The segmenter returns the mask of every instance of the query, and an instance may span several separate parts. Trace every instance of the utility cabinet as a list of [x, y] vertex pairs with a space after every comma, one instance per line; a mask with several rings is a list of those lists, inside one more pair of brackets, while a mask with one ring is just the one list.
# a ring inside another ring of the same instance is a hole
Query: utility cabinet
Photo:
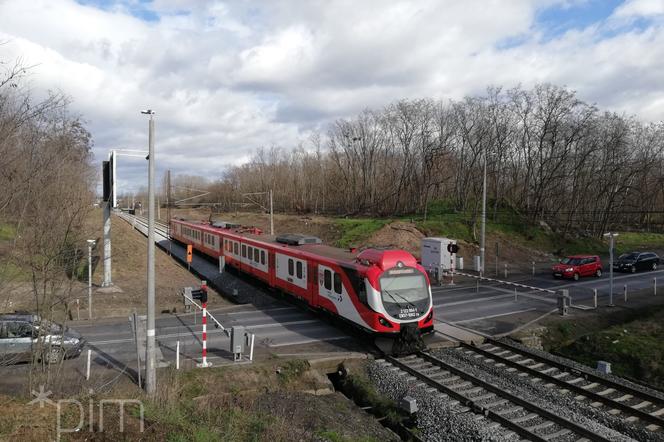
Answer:
[[451, 244], [456, 244], [456, 240], [438, 237], [422, 238], [421, 259], [422, 266], [429, 272], [437, 274], [438, 271], [450, 271], [455, 267], [456, 254], [448, 252], [448, 246]]

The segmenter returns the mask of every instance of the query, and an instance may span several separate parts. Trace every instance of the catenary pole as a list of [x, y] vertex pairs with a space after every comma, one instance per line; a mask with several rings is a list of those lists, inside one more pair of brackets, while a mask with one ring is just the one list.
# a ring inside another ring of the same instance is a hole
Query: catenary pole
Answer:
[[149, 115], [148, 160], [148, 253], [147, 297], [146, 352], [146, 366], [145, 387], [147, 394], [154, 394], [156, 391], [155, 330], [155, 190], [154, 186], [155, 164], [154, 139], [154, 112], [151, 110], [142, 111], [142, 113]]
[[485, 245], [486, 223], [486, 210], [487, 188], [487, 150], [485, 146], [484, 150], [483, 161], [483, 185], [482, 208], [481, 231], [480, 254], [480, 276], [484, 276], [485, 266]]
[[274, 224], [273, 213], [274, 215], [273, 208], [273, 191], [271, 188], [269, 192], [270, 204], [270, 235], [274, 235]]
[[614, 306], [613, 299], [613, 273], [614, 251], [614, 238], [619, 235], [616, 233], [610, 232], [603, 235], [609, 238], [609, 298], [609, 306], [612, 307]]

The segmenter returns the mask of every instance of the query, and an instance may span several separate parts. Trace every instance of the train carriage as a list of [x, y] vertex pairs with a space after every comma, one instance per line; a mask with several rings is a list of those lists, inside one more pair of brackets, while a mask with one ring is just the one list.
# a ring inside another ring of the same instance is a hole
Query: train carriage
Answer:
[[397, 335], [407, 330], [425, 333], [433, 331], [433, 306], [428, 276], [412, 255], [402, 250], [390, 249], [368, 249], [358, 253], [322, 244], [320, 239], [310, 236], [290, 234], [277, 236], [265, 235], [257, 228], [246, 228], [230, 223], [211, 223], [171, 219], [170, 224], [171, 238], [184, 244], [191, 244], [198, 252], [216, 259], [223, 255], [226, 264], [273, 287], [300, 299], [313, 308], [325, 310], [371, 332], [386, 335]]

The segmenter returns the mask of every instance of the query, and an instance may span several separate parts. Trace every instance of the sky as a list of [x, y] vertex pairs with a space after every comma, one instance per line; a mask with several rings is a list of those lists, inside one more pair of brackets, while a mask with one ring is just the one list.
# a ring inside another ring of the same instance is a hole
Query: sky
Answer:
[[[0, 62], [20, 59], [31, 68], [25, 81], [36, 96], [55, 89], [71, 97], [71, 113], [82, 116], [93, 136], [95, 162], [106, 159], [111, 149], [147, 149], [147, 118], [139, 111], [152, 108], [156, 113], [156, 157], [158, 178], [166, 171], [218, 179], [228, 167], [246, 162], [257, 148], [275, 146], [290, 148], [307, 142], [315, 131], [324, 133], [335, 119], [352, 117], [367, 108], [379, 108], [400, 99], [458, 99], [468, 95], [483, 95], [488, 86], [526, 86], [547, 82], [574, 89], [580, 98], [604, 109], [634, 115], [645, 122], [664, 120], [664, 0], [352, 0], [229, 0], [0, 0]], [[119, 192], [136, 190], [146, 184], [146, 162], [140, 158], [120, 157], [118, 161]]]

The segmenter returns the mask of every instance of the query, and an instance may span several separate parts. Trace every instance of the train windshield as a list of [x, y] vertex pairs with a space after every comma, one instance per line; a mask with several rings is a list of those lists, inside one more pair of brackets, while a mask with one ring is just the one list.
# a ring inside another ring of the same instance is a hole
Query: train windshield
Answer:
[[423, 274], [416, 270], [408, 274], [392, 275], [388, 272], [380, 278], [381, 292], [383, 304], [388, 314], [394, 317], [401, 319], [415, 318], [420, 316], [425, 313], [429, 306], [429, 292], [426, 279]]

